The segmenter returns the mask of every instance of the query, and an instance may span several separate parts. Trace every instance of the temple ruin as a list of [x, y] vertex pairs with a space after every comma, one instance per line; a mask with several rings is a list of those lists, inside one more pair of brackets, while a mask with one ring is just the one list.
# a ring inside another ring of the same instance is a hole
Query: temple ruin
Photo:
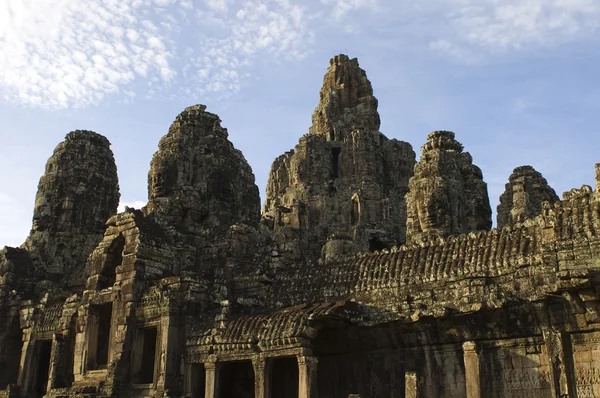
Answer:
[[21, 247], [0, 250], [0, 397], [379, 398], [387, 397], [550, 398], [600, 397], [600, 164], [596, 165], [596, 187], [584, 186], [558, 196], [539, 172], [527, 165], [515, 168], [499, 201], [497, 228], [492, 228], [492, 214], [483, 173], [452, 131], [436, 131], [426, 136], [419, 160], [410, 144], [381, 134], [377, 102], [370, 82], [356, 60], [340, 54], [331, 60], [309, 130], [290, 151], [277, 158], [271, 167], [263, 209], [252, 169], [232, 143], [218, 116], [197, 105], [186, 108], [173, 122], [152, 159], [148, 179], [148, 204], [142, 209], [128, 208], [118, 215], [119, 189], [116, 166], [108, 139], [91, 131], [72, 131], [54, 151], [38, 184], [31, 233]]

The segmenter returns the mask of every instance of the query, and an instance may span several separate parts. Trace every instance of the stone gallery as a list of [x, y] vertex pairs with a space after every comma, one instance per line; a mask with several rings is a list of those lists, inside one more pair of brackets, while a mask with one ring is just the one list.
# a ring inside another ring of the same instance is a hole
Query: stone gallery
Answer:
[[451, 131], [435, 131], [427, 136], [418, 161], [411, 144], [383, 136], [372, 86], [356, 60], [340, 54], [330, 61], [311, 126], [295, 148], [277, 158], [271, 167], [263, 210], [253, 173], [241, 152], [234, 148], [218, 116], [197, 105], [184, 109], [160, 141], [148, 174], [148, 204], [142, 209], [127, 208], [118, 215], [119, 191], [116, 167], [108, 139], [90, 131], [72, 131], [54, 151], [39, 182], [30, 234], [21, 247], [0, 250], [0, 397], [165, 397], [242, 398], [525, 397], [529, 398], [600, 397], [600, 165], [596, 166], [596, 189], [587, 186], [564, 193], [561, 200], [540, 173], [530, 166], [518, 166], [508, 180], [497, 210], [497, 228], [492, 228], [492, 212], [482, 172]]

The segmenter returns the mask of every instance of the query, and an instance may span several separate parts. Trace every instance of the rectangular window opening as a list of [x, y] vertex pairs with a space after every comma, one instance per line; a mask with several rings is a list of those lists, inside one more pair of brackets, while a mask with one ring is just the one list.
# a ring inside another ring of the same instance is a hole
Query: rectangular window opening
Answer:
[[335, 179], [339, 177], [339, 156], [341, 152], [341, 148], [332, 148], [332, 177]]
[[89, 370], [103, 369], [107, 368], [109, 360], [111, 337], [112, 313], [112, 303], [105, 303], [107, 304], [95, 305], [90, 308], [88, 340], [88, 354], [87, 365]]
[[40, 397], [46, 395], [48, 385], [49, 371], [51, 360], [52, 340], [42, 340], [35, 343], [37, 365], [35, 377], [35, 383], [34, 390], [36, 395]]
[[137, 384], [149, 384], [154, 383], [155, 372], [158, 331], [156, 326], [139, 328], [138, 330], [133, 352], [133, 382]]
[[203, 364], [193, 364], [191, 368], [191, 392], [192, 398], [205, 398], [205, 369]]

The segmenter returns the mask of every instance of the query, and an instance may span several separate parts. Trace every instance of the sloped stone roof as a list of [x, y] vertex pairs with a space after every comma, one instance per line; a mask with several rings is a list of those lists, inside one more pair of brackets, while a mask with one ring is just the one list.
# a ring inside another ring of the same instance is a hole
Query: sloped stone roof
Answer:
[[340, 302], [317, 304], [307, 304], [284, 308], [267, 314], [247, 315], [223, 322], [222, 326], [202, 331], [197, 328], [195, 342], [201, 346], [211, 346], [218, 350], [237, 349], [241, 346], [248, 348], [255, 346], [285, 345], [296, 342], [300, 339], [311, 339], [315, 337], [320, 326], [319, 321], [327, 322], [336, 321], [349, 322], [358, 313], [358, 307], [356, 303], [341, 301]]

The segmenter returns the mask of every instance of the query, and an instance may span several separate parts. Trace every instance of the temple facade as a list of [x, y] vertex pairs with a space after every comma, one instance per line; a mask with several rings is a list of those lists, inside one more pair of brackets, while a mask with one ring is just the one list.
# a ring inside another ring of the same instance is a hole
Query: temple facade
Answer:
[[21, 247], [0, 250], [0, 397], [376, 398], [390, 397], [501, 398], [600, 398], [600, 164], [596, 166], [596, 186], [570, 190], [560, 199], [541, 174], [530, 166], [518, 166], [508, 180], [498, 206], [498, 228], [492, 228], [492, 213], [482, 171], [450, 130], [427, 134], [419, 160], [409, 143], [387, 138], [381, 131], [374, 89], [356, 60], [341, 54], [331, 59], [310, 128], [293, 149], [273, 161], [263, 208], [253, 174], [242, 153], [233, 147], [219, 117], [200, 105], [188, 107], [175, 119], [150, 162], [147, 206], [118, 213], [119, 191], [115, 161], [107, 138], [90, 131], [71, 131], [50, 157], [37, 189], [31, 234]]

